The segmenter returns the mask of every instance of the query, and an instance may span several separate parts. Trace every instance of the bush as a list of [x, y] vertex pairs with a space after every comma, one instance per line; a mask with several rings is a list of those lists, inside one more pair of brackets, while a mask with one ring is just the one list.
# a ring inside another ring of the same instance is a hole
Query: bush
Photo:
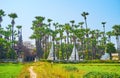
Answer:
[[120, 75], [116, 74], [117, 73], [113, 73], [101, 72], [90, 72], [86, 74], [82, 77], [85, 78], [120, 78]]
[[77, 61], [71, 61], [67, 60], [69, 61], [65, 60], [53, 60], [55, 61], [51, 60], [42, 59], [39, 61], [46, 62], [52, 63], [50, 62], [58, 63], [69, 64], [73, 64], [86, 63], [120, 63], [119, 61], [115, 60], [89, 60]]
[[85, 60], [78, 63], [120, 63], [120, 62], [116, 60], [117, 61], [113, 60]]
[[67, 71], [78, 71], [78, 68], [73, 66], [64, 66], [63, 68]]

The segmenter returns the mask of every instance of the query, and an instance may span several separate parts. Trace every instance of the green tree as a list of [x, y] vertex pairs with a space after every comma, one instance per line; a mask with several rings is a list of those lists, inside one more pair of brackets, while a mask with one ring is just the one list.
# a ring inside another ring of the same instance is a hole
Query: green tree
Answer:
[[43, 26], [43, 22], [45, 18], [41, 16], [36, 16], [35, 18], [37, 19], [34, 21], [33, 22], [32, 28], [31, 28], [33, 31], [33, 33], [30, 38], [33, 39], [35, 39], [35, 42], [37, 55], [38, 58], [42, 58], [43, 56], [43, 51], [41, 43], [42, 45], [42, 38], [45, 34], [44, 31], [45, 33], [45, 28]]
[[106, 44], [106, 49], [107, 47], [106, 52], [110, 54], [110, 59], [112, 59], [112, 58], [111, 54], [116, 52], [116, 51], [115, 47], [113, 43], [110, 42]]
[[[16, 13], [12, 13], [7, 15], [11, 18], [12, 18], [11, 25], [12, 23], [12, 43], [13, 41], [14, 42], [14, 31], [15, 19], [16, 18], [18, 17]], [[15, 44], [13, 43], [12, 45], [12, 48], [14, 48]]]
[[17, 25], [16, 27], [18, 30], [18, 40], [17, 47], [18, 47], [17, 51], [18, 57], [20, 57], [22, 53], [23, 42], [22, 39], [22, 26], [21, 25]]
[[89, 13], [87, 12], [83, 12], [81, 15], [83, 16], [85, 21], [86, 29], [88, 28], [87, 23], [87, 15], [89, 15]]
[[111, 28], [113, 28], [114, 35], [116, 36], [117, 47], [117, 51], [119, 54], [119, 61], [120, 59], [120, 25], [115, 25]]
[[63, 42], [62, 44], [63, 37], [63, 33], [64, 31], [63, 26], [65, 25], [59, 25], [59, 27], [58, 31], [60, 35], [59, 38], [60, 36], [60, 52], [62, 52], [58, 54], [63, 54], [58, 56], [62, 56], [62, 60], [64, 60], [63, 47]]
[[[2, 17], [5, 16], [5, 12], [1, 9], [0, 10], [0, 29], [1, 27], [1, 22], [3, 21]], [[0, 33], [0, 38], [2, 38], [2, 35]]]
[[106, 34], [105, 30], [105, 26], [106, 22], [101, 22], [102, 26], [103, 24], [103, 29], [104, 35], [103, 33], [104, 42], [104, 46], [106, 43], [105, 36], [106, 38], [105, 32]]
[[113, 36], [113, 32], [112, 31], [108, 31], [107, 33], [106, 31], [106, 35], [108, 35], [108, 42], [111, 42], [111, 36]]

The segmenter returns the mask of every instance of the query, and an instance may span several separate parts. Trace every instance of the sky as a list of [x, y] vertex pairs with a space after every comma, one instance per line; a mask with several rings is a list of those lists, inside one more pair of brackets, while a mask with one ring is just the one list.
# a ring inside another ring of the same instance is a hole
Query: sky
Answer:
[[[48, 18], [49, 18], [53, 20], [53, 24], [55, 22], [59, 22], [60, 24], [69, 23], [70, 20], [75, 20], [75, 23], [78, 24], [78, 22], [83, 22], [84, 20], [81, 14], [84, 11], [89, 13], [89, 15], [87, 17], [88, 24], [88, 28], [93, 29], [98, 29], [102, 31], [103, 31], [103, 28], [101, 22], [107, 22], [106, 25], [106, 31], [108, 31], [112, 30], [112, 26], [113, 26], [116, 24], [120, 24], [120, 0], [1, 0], [0, 3], [0, 9], [4, 10], [6, 15], [7, 16], [3, 17], [2, 27], [4, 27], [4, 28], [9, 24], [11, 23], [11, 20], [7, 15], [11, 13], [16, 13], [18, 16], [19, 17], [15, 19], [15, 26], [20, 25], [24, 26], [23, 27], [23, 41], [32, 41], [30, 42], [34, 43], [34, 40], [30, 40], [29, 38], [32, 33], [32, 30], [30, 29], [32, 26], [32, 21], [35, 20], [34, 16], [43, 16], [46, 18], [45, 23]], [[114, 38], [113, 41], [114, 42], [115, 42]]]

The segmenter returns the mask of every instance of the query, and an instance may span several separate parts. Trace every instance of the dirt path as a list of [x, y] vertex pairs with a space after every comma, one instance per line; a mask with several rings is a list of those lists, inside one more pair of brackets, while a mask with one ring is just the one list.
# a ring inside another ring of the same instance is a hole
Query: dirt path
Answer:
[[29, 70], [30, 74], [30, 78], [37, 78], [37, 74], [33, 71], [33, 66], [30, 66]]

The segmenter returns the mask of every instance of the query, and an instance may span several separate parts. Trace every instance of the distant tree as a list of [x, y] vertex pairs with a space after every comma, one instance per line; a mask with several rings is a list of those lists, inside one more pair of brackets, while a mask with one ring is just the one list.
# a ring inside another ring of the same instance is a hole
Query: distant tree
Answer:
[[[2, 20], [3, 21], [2, 17], [5, 16], [5, 13], [1, 8], [0, 13], [0, 29], [2, 27], [1, 24]], [[0, 34], [0, 38], [2, 38], [1, 32]]]
[[110, 54], [110, 59], [112, 59], [112, 58], [111, 54], [116, 52], [116, 51], [115, 47], [113, 43], [107, 43], [106, 46], [107, 50], [106, 48], [106, 52]]
[[103, 25], [103, 29], [104, 35], [103, 33], [104, 42], [104, 46], [106, 43], [105, 36], [106, 38], [105, 33], [105, 26], [106, 22], [101, 22], [101, 24]]
[[108, 31], [107, 33], [106, 31], [106, 35], [108, 35], [108, 42], [111, 42], [111, 35], [112, 37], [114, 33], [112, 31]]
[[30, 38], [33, 39], [35, 39], [35, 42], [37, 55], [38, 58], [42, 58], [43, 56], [44, 51], [43, 53], [42, 42], [42, 38], [45, 34], [44, 35], [45, 29], [43, 25], [43, 20], [44, 22], [45, 18], [41, 16], [36, 16], [35, 18], [37, 19], [34, 21], [33, 22], [32, 28], [31, 28], [33, 31], [33, 33]]
[[120, 25], [115, 25], [111, 28], [113, 28], [114, 35], [116, 36], [117, 47], [117, 51], [119, 54], [119, 61], [120, 59]]
[[[18, 17], [16, 13], [12, 13], [7, 15], [11, 18], [12, 18], [11, 25], [12, 23], [12, 43], [13, 41], [14, 42], [14, 31], [15, 19], [16, 18]], [[12, 45], [12, 48], [14, 48], [15, 44], [13, 43]]]
[[88, 28], [87, 23], [87, 15], [89, 15], [89, 13], [87, 12], [83, 12], [81, 15], [83, 16], [85, 21], [86, 29]]
[[17, 51], [19, 58], [21, 56], [22, 52], [23, 43], [22, 38], [22, 26], [20, 25], [15, 26], [17, 27], [18, 31], [18, 40], [17, 47], [18, 47]]

